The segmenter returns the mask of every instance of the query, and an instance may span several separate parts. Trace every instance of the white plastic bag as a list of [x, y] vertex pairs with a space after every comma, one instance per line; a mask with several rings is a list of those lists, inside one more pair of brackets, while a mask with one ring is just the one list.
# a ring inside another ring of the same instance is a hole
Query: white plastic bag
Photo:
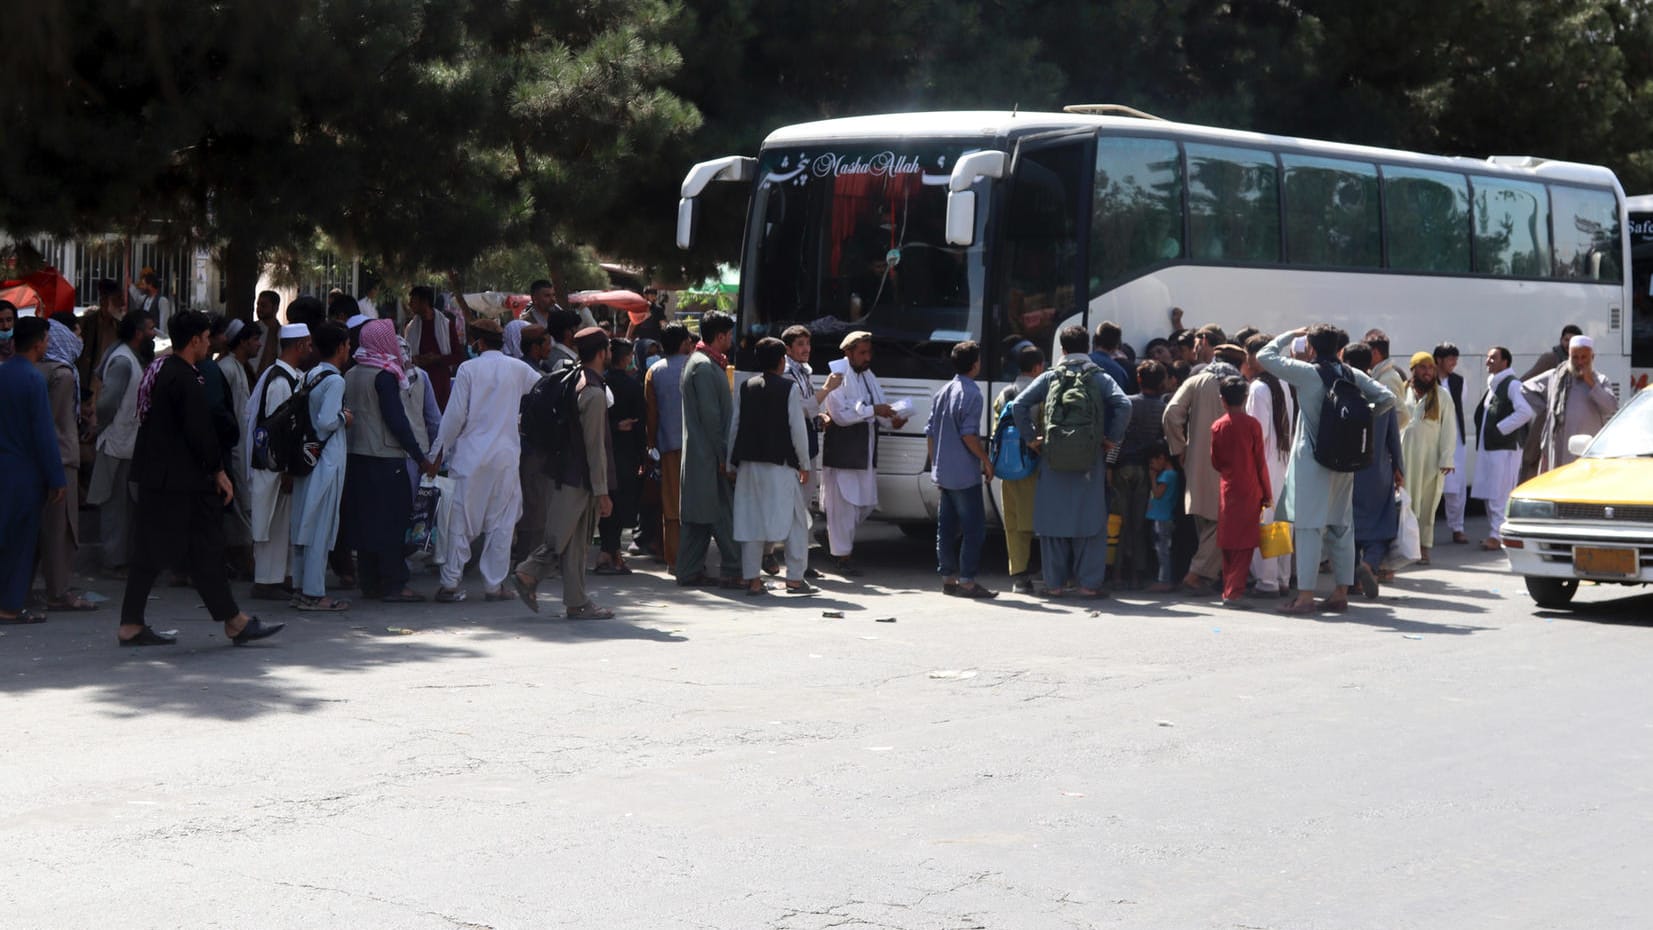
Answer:
[[454, 482], [452, 478], [440, 475], [432, 479], [422, 479], [421, 484], [432, 484], [439, 490], [440, 496], [437, 507], [435, 525], [430, 534], [429, 544], [425, 552], [416, 554], [415, 558], [425, 557], [430, 565], [442, 565], [445, 561], [446, 537], [450, 522], [450, 515], [454, 500]]
[[1419, 561], [1422, 557], [1419, 521], [1413, 509], [1411, 498], [1403, 486], [1397, 492], [1396, 497], [1399, 519], [1398, 532], [1392, 555], [1394, 559], [1404, 564]]

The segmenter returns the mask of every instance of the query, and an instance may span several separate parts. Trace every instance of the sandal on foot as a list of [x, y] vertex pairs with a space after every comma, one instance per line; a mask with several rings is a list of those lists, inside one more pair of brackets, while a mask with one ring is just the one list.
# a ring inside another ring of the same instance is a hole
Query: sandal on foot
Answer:
[[1319, 609], [1325, 612], [1334, 613], [1345, 613], [1349, 608], [1349, 601], [1345, 598], [1334, 600], [1330, 599], [1320, 602]]
[[48, 600], [46, 606], [48, 612], [56, 611], [67, 612], [82, 612], [95, 611], [99, 606], [78, 596], [71, 596], [66, 599], [58, 600]]
[[458, 603], [466, 600], [468, 596], [464, 590], [460, 589], [451, 589], [439, 588], [434, 596], [434, 600], [439, 603]]
[[761, 586], [754, 588], [748, 586], [745, 593], [749, 597], [757, 597], [766, 596], [770, 593], [767, 586]]
[[404, 591], [397, 593], [384, 595], [379, 598], [382, 602], [389, 603], [423, 603], [426, 599], [423, 595], [410, 591]]
[[1315, 602], [1299, 603], [1295, 601], [1291, 601], [1280, 607], [1277, 612], [1287, 615], [1311, 615], [1317, 613], [1320, 608]]
[[568, 608], [565, 613], [567, 620], [611, 619], [615, 616], [612, 609], [601, 607], [593, 602], [588, 603], [579, 607]]
[[47, 616], [25, 609], [13, 616], [7, 617], [0, 617], [0, 625], [32, 625], [46, 622]]
[[785, 586], [785, 590], [787, 594], [800, 596], [816, 594], [820, 592], [820, 588], [805, 581], [799, 582], [788, 582]]
[[519, 599], [533, 612], [538, 613], [539, 609], [537, 598], [537, 582], [533, 584], [524, 581], [521, 574], [513, 572], [511, 578]]
[[323, 597], [301, 597], [296, 605], [298, 610], [312, 612], [340, 612], [350, 610], [350, 601], [323, 596]]
[[966, 599], [990, 599], [998, 597], [997, 592], [991, 590], [980, 584], [974, 584], [968, 587], [961, 584], [956, 587], [955, 596]]
[[612, 575], [616, 576], [629, 575], [633, 574], [633, 570], [623, 563], [616, 565], [605, 563], [596, 566], [593, 570], [593, 575]]

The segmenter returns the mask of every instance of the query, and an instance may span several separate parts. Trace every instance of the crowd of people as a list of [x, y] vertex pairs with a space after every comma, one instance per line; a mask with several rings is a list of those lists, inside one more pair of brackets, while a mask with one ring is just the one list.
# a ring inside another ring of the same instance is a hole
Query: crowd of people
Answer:
[[[654, 307], [606, 325], [559, 304], [551, 282], [534, 282], [523, 317], [502, 323], [413, 287], [402, 332], [367, 299], [298, 297], [282, 309], [274, 292], [259, 294], [253, 323], [126, 298], [112, 284], [90, 313], [27, 318], [0, 302], [0, 463], [20, 491], [0, 501], [0, 624], [43, 621], [26, 600], [38, 572], [48, 612], [97, 609], [69, 581], [79, 537], [80, 488], [98, 512], [102, 571], [125, 582], [119, 629], [121, 645], [171, 644], [144, 619], [150, 589], [163, 576], [194, 587], [233, 643], [253, 642], [282, 628], [244, 612], [230, 582], [252, 581], [248, 596], [305, 611], [348, 611], [347, 592], [390, 603], [420, 602], [409, 557], [426, 554], [438, 573], [435, 602], [465, 601], [464, 573], [474, 563], [487, 601], [517, 599], [538, 613], [540, 583], [555, 573], [568, 618], [613, 617], [588, 592], [586, 575], [629, 576], [637, 556], [664, 561], [678, 585], [809, 596], [821, 574], [809, 564], [814, 501], [825, 515], [826, 571], [857, 577], [856, 531], [876, 508], [878, 434], [905, 426], [911, 407], [888, 400], [873, 370], [873, 335], [850, 331], [823, 378], [810, 361], [815, 336], [803, 325], [745, 346], [757, 374], [734, 378], [735, 320], [716, 310], [700, 316], [696, 333]], [[1371, 598], [1406, 560], [1427, 563], [1441, 502], [1454, 543], [1464, 543], [1465, 492], [1485, 500], [1495, 550], [1507, 496], [1523, 475], [1570, 461], [1566, 436], [1596, 430], [1617, 407], [1611, 384], [1594, 368], [1591, 341], [1571, 326], [1535, 369], [1517, 380], [1506, 347], [1487, 351], [1488, 393], [1466, 418], [1458, 348], [1445, 343], [1398, 361], [1380, 330], [1356, 342], [1329, 324], [1279, 334], [1182, 327], [1134, 352], [1116, 324], [1062, 329], [1054, 365], [1031, 343], [1008, 346], [1016, 377], [988, 402], [977, 382], [985, 359], [975, 341], [952, 347], [953, 378], [935, 394], [924, 430], [939, 501], [935, 549], [943, 594], [979, 600], [998, 596], [981, 581], [986, 485], [999, 479], [1012, 591], [1054, 597], [1105, 598], [1111, 589], [1221, 596], [1225, 603], [1291, 595], [1285, 613], [1346, 609], [1352, 586]], [[1418, 523], [1420, 553], [1400, 559], [1396, 543], [1404, 516]], [[155, 338], [163, 317], [172, 348], [156, 357]], [[1466, 448], [1477, 449], [1474, 481], [1464, 482]], [[1314, 601], [1321, 571], [1330, 571], [1331, 594]]]

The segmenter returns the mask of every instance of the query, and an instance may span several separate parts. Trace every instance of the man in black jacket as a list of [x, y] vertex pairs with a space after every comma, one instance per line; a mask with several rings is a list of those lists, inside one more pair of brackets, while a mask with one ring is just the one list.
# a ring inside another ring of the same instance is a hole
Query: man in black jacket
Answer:
[[283, 628], [284, 624], [267, 625], [240, 611], [231, 593], [222, 556], [222, 508], [233, 499], [233, 488], [223, 466], [223, 456], [199, 370], [210, 350], [210, 319], [199, 311], [179, 311], [169, 323], [174, 353], [163, 361], [152, 382], [139, 388], [139, 420], [130, 477], [139, 487], [137, 514], [138, 538], [129, 569], [118, 636], [121, 646], [171, 645], [176, 640], [151, 630], [143, 618], [148, 597], [168, 553], [185, 552], [194, 586], [214, 619], [223, 623], [226, 635], [236, 646], [269, 636]]

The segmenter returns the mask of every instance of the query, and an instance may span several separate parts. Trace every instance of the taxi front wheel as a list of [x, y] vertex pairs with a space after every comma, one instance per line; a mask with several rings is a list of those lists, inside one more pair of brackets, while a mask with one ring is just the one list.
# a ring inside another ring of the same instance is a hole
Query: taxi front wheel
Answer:
[[1579, 584], [1578, 579], [1565, 579], [1545, 577], [1525, 577], [1525, 583], [1530, 595], [1539, 607], [1548, 608], [1564, 608], [1571, 602]]

